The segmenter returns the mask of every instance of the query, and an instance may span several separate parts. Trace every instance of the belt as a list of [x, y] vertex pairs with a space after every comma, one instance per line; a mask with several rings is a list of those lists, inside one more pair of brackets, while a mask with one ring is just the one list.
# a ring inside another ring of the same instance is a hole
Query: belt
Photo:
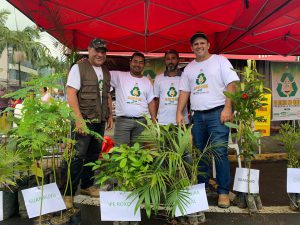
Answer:
[[135, 120], [145, 118], [143, 117], [132, 117], [122, 116], [118, 116], [119, 118], [130, 119], [134, 119]]
[[211, 112], [219, 109], [224, 108], [224, 105], [220, 105], [222, 106], [218, 106], [210, 109], [204, 110], [193, 110], [194, 112], [205, 113]]

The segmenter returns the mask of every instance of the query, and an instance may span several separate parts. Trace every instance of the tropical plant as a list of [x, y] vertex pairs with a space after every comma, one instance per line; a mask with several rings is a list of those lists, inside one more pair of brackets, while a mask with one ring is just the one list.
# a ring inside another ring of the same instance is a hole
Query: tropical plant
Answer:
[[[243, 71], [237, 71], [242, 77], [240, 82], [236, 82], [236, 91], [233, 93], [225, 92], [225, 95], [231, 99], [235, 111], [234, 116], [233, 122], [226, 122], [225, 124], [229, 127], [236, 130], [235, 138], [240, 147], [241, 151], [240, 155], [242, 156], [245, 166], [245, 167], [249, 169], [248, 176], [248, 193], [247, 198], [253, 199], [250, 193], [250, 177], [251, 161], [255, 158], [258, 147], [259, 139], [261, 137], [260, 133], [255, 131], [253, 125], [255, 120], [258, 120], [262, 118], [256, 116], [256, 110], [268, 104], [263, 102], [267, 99], [264, 96], [265, 93], [269, 93], [271, 90], [263, 86], [263, 75], [259, 73], [256, 68], [256, 64], [254, 60], [247, 60], [247, 66], [245, 66]], [[249, 201], [249, 203], [247, 200], [249, 211], [254, 211], [253, 207], [257, 208], [261, 208], [260, 198], [256, 196], [257, 198], [257, 207]]]
[[8, 148], [7, 145], [1, 144], [0, 147], [0, 189], [7, 189], [11, 190], [11, 188], [17, 185], [17, 180], [21, 178], [21, 176], [22, 172], [27, 170], [26, 161], [24, 156], [21, 151], [15, 151], [11, 149]]
[[288, 162], [287, 167], [290, 168], [299, 168], [300, 166], [299, 157], [299, 153], [297, 150], [296, 146], [300, 141], [300, 132], [294, 127], [288, 123], [286, 123], [281, 125], [281, 127], [279, 131], [279, 135], [275, 136], [274, 139], [280, 141], [284, 146], [288, 154]]
[[162, 126], [152, 122], [147, 118], [147, 125], [143, 133], [136, 139], [136, 143], [132, 146], [123, 145], [113, 148], [109, 154], [103, 154], [103, 159], [96, 162], [87, 164], [87, 166], [92, 166], [94, 171], [99, 169], [99, 173], [95, 177], [96, 182], [101, 185], [110, 179], [117, 179], [118, 185], [115, 189], [127, 190], [132, 192], [131, 196], [140, 198], [135, 208], [137, 211], [143, 202], [145, 205], [147, 216], [150, 217], [152, 209], [157, 213], [160, 206], [164, 206], [168, 214], [174, 217], [177, 206], [184, 215], [185, 207], [190, 203], [190, 198], [186, 188], [197, 183], [198, 167], [198, 163], [202, 156], [197, 150], [193, 148], [190, 140], [191, 128], [183, 128], [172, 125]]
[[[300, 132], [294, 127], [288, 123], [286, 123], [281, 125], [281, 129], [279, 131], [279, 135], [275, 136], [274, 139], [280, 141], [284, 146], [286, 150], [288, 155], [287, 158], [288, 159], [287, 166], [289, 168], [300, 168], [299, 155], [300, 157], [299, 151], [297, 151], [297, 149], [296, 145], [300, 143]], [[288, 194], [290, 201], [290, 207], [292, 210], [296, 210], [300, 209], [300, 202], [296, 202], [300, 197], [300, 193], [288, 193]]]
[[236, 91], [233, 93], [225, 92], [225, 95], [231, 99], [235, 111], [234, 116], [233, 122], [228, 122], [225, 124], [231, 128], [236, 129], [236, 133], [235, 137], [240, 146], [242, 150], [241, 154], [244, 159], [245, 165], [247, 168], [251, 168], [251, 161], [255, 156], [257, 151], [258, 145], [258, 141], [261, 136], [259, 132], [255, 132], [253, 125], [254, 121], [262, 118], [256, 116], [256, 111], [263, 106], [267, 105], [267, 103], [263, 103], [266, 99], [263, 94], [270, 92], [270, 89], [264, 87], [262, 79], [264, 75], [258, 73], [256, 68], [256, 64], [254, 60], [247, 60], [247, 65], [244, 69], [244, 71], [237, 71], [242, 77], [242, 82], [236, 82]]

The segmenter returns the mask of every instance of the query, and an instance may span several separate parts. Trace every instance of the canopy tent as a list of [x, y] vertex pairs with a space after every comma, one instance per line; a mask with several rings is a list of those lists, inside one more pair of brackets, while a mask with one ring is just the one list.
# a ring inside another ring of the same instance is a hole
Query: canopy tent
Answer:
[[7, 0], [25, 14], [41, 28], [72, 49], [85, 50], [91, 38], [99, 37], [107, 41], [109, 50], [117, 52], [124, 52], [139, 51], [147, 53], [160, 53], [172, 48], [182, 53], [191, 53], [189, 41], [190, 36], [199, 30], [208, 34], [211, 44], [210, 53], [261, 55], [300, 55], [300, 0], [294, 0], [183, 0], [64, 0]]

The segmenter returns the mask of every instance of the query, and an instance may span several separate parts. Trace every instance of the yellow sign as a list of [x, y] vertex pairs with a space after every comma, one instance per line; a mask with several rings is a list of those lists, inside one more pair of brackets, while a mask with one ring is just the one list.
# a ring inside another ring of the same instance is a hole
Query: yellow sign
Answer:
[[259, 117], [261, 118], [259, 119], [254, 121], [255, 130], [256, 130], [260, 131], [262, 136], [270, 136], [270, 132], [271, 114], [271, 94], [265, 94], [263, 97], [267, 99], [261, 102], [268, 104], [256, 110], [256, 116]]

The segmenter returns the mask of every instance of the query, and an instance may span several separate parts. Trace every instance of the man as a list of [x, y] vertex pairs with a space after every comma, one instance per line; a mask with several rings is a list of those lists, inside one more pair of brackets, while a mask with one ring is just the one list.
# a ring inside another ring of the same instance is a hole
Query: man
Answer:
[[111, 86], [115, 88], [116, 96], [116, 122], [114, 134], [114, 139], [117, 145], [124, 144], [133, 144], [134, 139], [144, 130], [144, 127], [137, 122], [146, 123], [144, 116], [150, 114], [152, 121], [156, 121], [156, 108], [154, 98], [152, 85], [149, 79], [142, 74], [145, 63], [145, 58], [143, 54], [139, 52], [134, 52], [130, 59], [130, 72], [111, 71]]
[[[225, 57], [208, 53], [210, 45], [207, 35], [203, 33], [195, 33], [190, 40], [191, 48], [197, 58], [188, 64], [183, 73], [179, 86], [180, 94], [178, 102], [177, 115], [176, 119], [178, 124], [182, 123], [184, 119], [182, 112], [190, 95], [191, 108], [192, 112], [191, 121], [193, 125], [192, 132], [194, 145], [202, 152], [209, 141], [216, 146], [215, 150], [218, 155], [216, 162], [216, 166], [218, 189], [219, 198], [218, 203], [218, 207], [226, 208], [230, 206], [229, 196], [230, 174], [229, 162], [227, 156], [227, 147], [229, 128], [223, 124], [231, 120], [233, 116], [231, 102], [229, 98], [225, 97], [224, 91], [235, 92], [235, 86], [234, 82], [239, 80], [238, 76], [232, 69], [232, 65]], [[208, 184], [209, 178], [208, 174], [209, 170], [206, 160], [201, 160], [199, 169], [207, 175], [205, 176], [198, 176], [198, 182]]]
[[[179, 92], [179, 82], [181, 77], [182, 71], [178, 68], [179, 60], [179, 55], [177, 51], [172, 49], [165, 52], [165, 57], [166, 71], [162, 74], [158, 75], [155, 79], [154, 86], [154, 95], [158, 103], [158, 113], [157, 118], [159, 124], [164, 125], [172, 124], [176, 125], [176, 114]], [[184, 124], [189, 124], [187, 106], [184, 109]]]
[[[67, 83], [67, 97], [68, 103], [74, 112], [76, 118], [75, 123], [75, 133], [74, 133], [76, 141], [75, 148], [76, 152], [71, 164], [72, 193], [76, 193], [77, 187], [81, 180], [81, 194], [85, 194], [94, 197], [99, 197], [99, 189], [93, 186], [93, 180], [92, 178], [94, 174], [91, 167], [82, 166], [87, 163], [96, 161], [98, 159], [101, 147], [101, 141], [93, 136], [86, 133], [86, 128], [103, 136], [105, 128], [105, 123], [107, 120], [107, 127], [109, 130], [112, 126], [112, 121], [110, 87], [110, 73], [102, 64], [105, 62], [107, 49], [104, 41], [100, 39], [93, 39], [88, 46], [88, 60], [83, 60], [74, 65], [70, 70]], [[68, 187], [65, 202], [70, 203], [71, 201], [70, 197], [71, 193], [70, 189]]]

